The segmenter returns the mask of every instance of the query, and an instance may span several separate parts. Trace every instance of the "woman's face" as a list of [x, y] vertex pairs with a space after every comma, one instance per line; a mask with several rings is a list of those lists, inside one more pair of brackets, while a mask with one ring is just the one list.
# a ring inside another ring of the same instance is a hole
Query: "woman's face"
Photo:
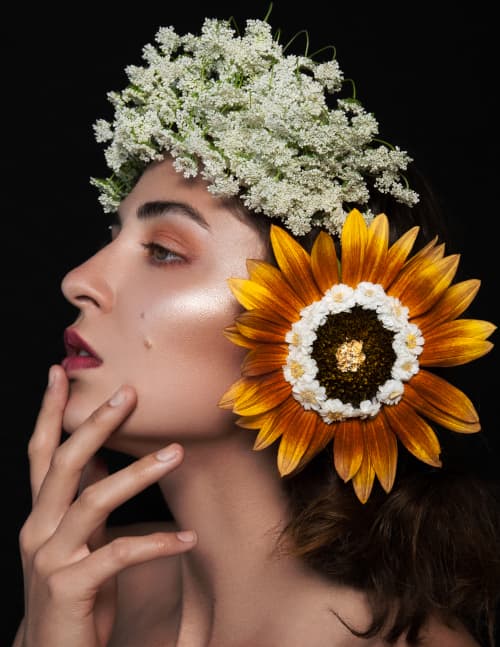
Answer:
[[[137, 407], [113, 438], [113, 448], [140, 455], [167, 441], [224, 433], [232, 427], [233, 415], [216, 407], [220, 396], [240, 375], [240, 365], [245, 351], [228, 341], [223, 334], [224, 327], [231, 324], [241, 308], [229, 290], [227, 278], [247, 276], [246, 258], [264, 258], [265, 246], [257, 231], [236, 216], [206, 189], [207, 185], [200, 177], [188, 180], [174, 170], [170, 159], [151, 164], [119, 208], [120, 223], [114, 226], [111, 242], [87, 261], [67, 274], [62, 283], [63, 295], [81, 311], [72, 327], [103, 361], [94, 368], [66, 369], [70, 380], [70, 397], [64, 414], [64, 428], [70, 433], [101, 403], [123, 383], [134, 385], [138, 396]], [[164, 203], [162, 212], [149, 203]]]

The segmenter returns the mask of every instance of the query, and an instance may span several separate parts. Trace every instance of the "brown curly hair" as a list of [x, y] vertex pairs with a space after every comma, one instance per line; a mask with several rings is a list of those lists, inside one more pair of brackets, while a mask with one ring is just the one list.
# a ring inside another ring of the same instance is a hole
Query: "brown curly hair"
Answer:
[[[361, 505], [349, 484], [344, 484], [335, 473], [331, 448], [327, 447], [301, 471], [283, 479], [289, 497], [290, 519], [281, 536], [290, 551], [301, 558], [314, 569], [334, 582], [356, 588], [366, 594], [372, 610], [372, 624], [365, 633], [348, 626], [353, 635], [369, 638], [381, 632], [388, 643], [394, 643], [404, 633], [408, 644], [416, 644], [427, 621], [436, 616], [450, 627], [461, 623], [481, 645], [494, 646], [500, 593], [500, 488], [498, 480], [484, 472], [485, 466], [490, 458], [479, 440], [451, 433], [434, 425], [441, 441], [445, 467], [437, 469], [423, 464], [405, 452], [400, 452], [397, 478], [393, 489], [388, 495], [376, 484], [367, 504]], [[385, 212], [389, 217], [391, 243], [413, 225], [420, 227], [415, 250], [436, 236], [442, 241], [451, 242], [441, 206], [429, 183], [414, 166], [408, 175], [411, 185], [421, 195], [420, 203], [410, 209], [380, 195], [370, 206], [374, 213]], [[226, 201], [237, 215], [259, 230], [264, 240], [269, 241], [270, 219], [263, 214], [249, 213], [236, 198]], [[313, 231], [298, 240], [309, 251], [317, 231]], [[473, 471], [470, 459], [474, 451], [482, 453], [477, 462], [484, 471]], [[269, 242], [269, 260], [275, 263]]]

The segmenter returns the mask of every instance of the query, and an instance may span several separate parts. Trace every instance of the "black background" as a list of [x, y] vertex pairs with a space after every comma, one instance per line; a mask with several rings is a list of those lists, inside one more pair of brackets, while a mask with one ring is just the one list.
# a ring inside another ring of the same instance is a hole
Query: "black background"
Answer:
[[[16, 538], [30, 505], [26, 448], [45, 385], [48, 366], [62, 358], [62, 330], [73, 321], [75, 313], [60, 293], [60, 281], [68, 270], [89, 256], [105, 233], [106, 220], [98, 204], [96, 190], [88, 184], [88, 177], [107, 175], [101, 146], [95, 143], [91, 126], [97, 117], [109, 118], [112, 111], [105, 92], [122, 89], [126, 82], [124, 66], [141, 63], [142, 46], [153, 41], [158, 26], [173, 24], [179, 33], [198, 32], [204, 16], [226, 18], [233, 15], [242, 28], [247, 17], [264, 18], [268, 2], [255, 2], [237, 6], [229, 3], [141, 3], [136, 6], [104, 2], [96, 6], [73, 3], [70, 10], [39, 4], [35, 10], [20, 5], [11, 7], [10, 18], [2, 17], [1, 119], [0, 162], [2, 166], [1, 223], [3, 360], [1, 445], [2, 505], [2, 586], [3, 594], [0, 645], [9, 645], [22, 612], [22, 578]], [[493, 16], [486, 4], [476, 2], [461, 8], [453, 3], [435, 13], [434, 4], [404, 3], [396, 13], [394, 3], [328, 3], [310, 1], [294, 9], [285, 1], [275, 3], [269, 20], [275, 29], [281, 27], [283, 44], [304, 28], [309, 31], [309, 53], [327, 45], [335, 45], [340, 66], [356, 83], [359, 100], [378, 117], [381, 137], [408, 151], [431, 181], [455, 236], [447, 250], [461, 252], [461, 275], [482, 279], [482, 287], [470, 310], [471, 316], [498, 322], [497, 290], [498, 224], [497, 103], [492, 94], [498, 80], [496, 48], [498, 36]], [[457, 371], [454, 383], [468, 393], [479, 411], [484, 426], [479, 440], [470, 438], [471, 460], [481, 461], [488, 456], [485, 470], [494, 471], [500, 448], [495, 412], [498, 352], [495, 348], [489, 355]], [[120, 514], [154, 516], [157, 500], [154, 488], [124, 507]], [[306, 38], [300, 36], [288, 51], [302, 54]]]

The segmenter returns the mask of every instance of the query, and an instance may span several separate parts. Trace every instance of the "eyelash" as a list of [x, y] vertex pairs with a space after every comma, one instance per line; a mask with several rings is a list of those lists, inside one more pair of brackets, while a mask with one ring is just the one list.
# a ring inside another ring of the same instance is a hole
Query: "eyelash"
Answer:
[[[164, 246], [154, 242], [150, 242], [148, 243], [143, 243], [142, 245], [146, 251], [148, 257], [154, 265], [165, 265], [176, 264], [185, 262], [186, 259], [179, 254]], [[109, 237], [101, 240], [98, 244], [96, 251], [100, 251], [109, 244], [113, 240], [111, 237], [111, 225], [109, 228], [110, 232]], [[155, 256], [155, 252], [159, 251], [166, 253], [170, 256], [170, 259], [158, 260]]]
[[[185, 258], [174, 252], [168, 248], [153, 242], [142, 244], [142, 245], [147, 251], [149, 258], [153, 264], [157, 265], [176, 264], [185, 262]], [[170, 259], [158, 260], [154, 255], [157, 251], [166, 252], [170, 257]]]

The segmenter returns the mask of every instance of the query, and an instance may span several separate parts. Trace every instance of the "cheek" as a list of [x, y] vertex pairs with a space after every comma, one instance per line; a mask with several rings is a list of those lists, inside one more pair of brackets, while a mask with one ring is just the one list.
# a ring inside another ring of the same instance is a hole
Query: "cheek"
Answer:
[[[176, 297], [171, 296], [162, 303], [156, 303], [154, 308], [145, 309], [141, 321], [141, 361], [129, 366], [131, 380], [138, 390], [141, 418], [141, 424], [155, 434], [160, 433], [168, 428], [180, 433], [205, 433], [216, 426], [220, 431], [234, 420], [234, 415], [219, 408], [217, 404], [221, 396], [232, 383], [240, 377], [241, 363], [247, 351], [231, 343], [223, 334], [224, 328], [232, 323], [241, 309], [226, 287], [222, 285], [220, 289], [208, 288], [189, 293], [184, 292]], [[131, 416], [129, 430], [134, 421]]]

